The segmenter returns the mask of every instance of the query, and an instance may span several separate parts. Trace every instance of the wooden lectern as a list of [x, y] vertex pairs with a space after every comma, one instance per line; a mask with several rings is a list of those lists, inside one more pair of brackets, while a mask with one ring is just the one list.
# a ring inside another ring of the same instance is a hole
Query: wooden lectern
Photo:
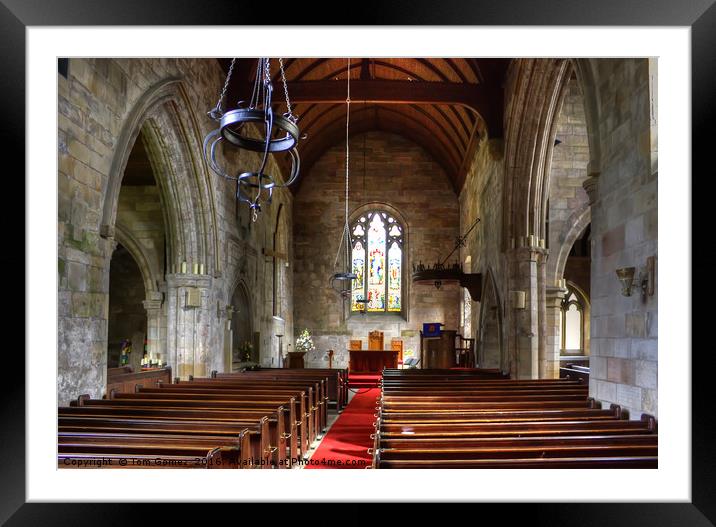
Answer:
[[287, 353], [288, 359], [288, 368], [293, 369], [301, 369], [305, 367], [304, 362], [304, 357], [307, 353], [301, 351], [297, 352], [295, 351]]

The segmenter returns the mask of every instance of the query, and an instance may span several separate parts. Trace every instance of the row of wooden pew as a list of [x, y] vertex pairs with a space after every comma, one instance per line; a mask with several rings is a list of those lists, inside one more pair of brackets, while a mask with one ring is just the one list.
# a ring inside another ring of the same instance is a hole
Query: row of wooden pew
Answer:
[[307, 456], [310, 448], [327, 426], [327, 409], [330, 403], [340, 412], [347, 403], [347, 374], [345, 370], [311, 369], [298, 370], [266, 369], [227, 374], [213, 373], [211, 378], [190, 378], [184, 381], [158, 382], [153, 386], [136, 386], [133, 394], [111, 390], [104, 399], [92, 399], [85, 394], [58, 410], [58, 468], [106, 467], [113, 468], [289, 468], [298, 460]]
[[548, 380], [511, 380], [495, 370], [384, 370], [381, 396], [378, 400], [373, 445], [369, 452], [373, 457], [372, 468], [383, 469], [408, 468], [657, 468], [657, 423], [653, 416], [644, 414], [639, 421], [632, 421], [617, 404], [605, 409], [588, 395], [588, 386], [579, 380], [560, 379]]

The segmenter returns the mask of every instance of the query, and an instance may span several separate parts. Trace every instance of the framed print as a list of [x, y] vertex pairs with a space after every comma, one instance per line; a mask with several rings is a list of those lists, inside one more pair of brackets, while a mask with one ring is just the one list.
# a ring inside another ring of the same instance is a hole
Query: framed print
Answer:
[[[692, 278], [709, 279], [710, 267], [692, 272], [691, 243], [705, 244], [691, 218], [692, 172], [704, 165], [713, 115], [716, 11], [711, 0], [682, 5], [662, 0], [639, 5], [508, 1], [352, 7], [349, 20], [326, 20], [297, 5], [271, 8], [225, 2], [205, 6], [157, 1], [140, 7], [67, 0], [46, 6], [6, 1], [0, 9], [4, 94], [3, 150], [25, 168], [27, 341], [23, 368], [8, 369], [3, 386], [3, 488], [0, 518], [9, 525], [131, 523], [145, 514], [126, 502], [164, 502], [171, 512], [205, 504], [238, 503], [240, 518], [268, 519], [273, 502], [319, 511], [325, 501], [341, 503], [358, 518], [376, 502], [478, 503], [504, 515], [503, 502], [533, 525], [712, 525], [716, 520], [709, 352], [693, 353], [692, 328], [705, 324], [704, 308], [692, 303]], [[354, 343], [371, 335], [387, 344], [360, 349], [361, 361], [350, 359]], [[188, 470], [184, 468], [271, 468], [265, 471]], [[427, 325], [440, 329], [427, 339]]]

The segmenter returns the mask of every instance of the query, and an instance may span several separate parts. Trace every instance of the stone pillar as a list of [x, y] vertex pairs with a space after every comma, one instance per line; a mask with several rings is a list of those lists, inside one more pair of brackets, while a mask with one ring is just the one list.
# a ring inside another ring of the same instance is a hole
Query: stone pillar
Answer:
[[[509, 296], [507, 304], [507, 316], [508, 352], [510, 359], [510, 370], [513, 376], [519, 379], [539, 379], [540, 337], [539, 317], [540, 303], [539, 281], [540, 267], [543, 263], [546, 252], [532, 236], [517, 240], [516, 246], [508, 251], [509, 285]], [[512, 301], [514, 292], [525, 292], [525, 308], [515, 306]]]
[[561, 350], [561, 326], [560, 321], [561, 305], [567, 290], [559, 286], [546, 286], [546, 303], [545, 353], [540, 368], [540, 378], [559, 378], [559, 365]]
[[166, 350], [166, 343], [162, 341], [162, 323], [163, 315], [162, 311], [163, 297], [163, 293], [156, 291], [151, 291], [147, 293], [147, 297], [143, 302], [143, 306], [147, 312], [147, 349], [148, 357], [157, 360], [161, 363], [167, 361]]
[[206, 275], [181, 273], [167, 275], [167, 347], [168, 360], [174, 375], [186, 380], [189, 375], [197, 377], [209, 376], [211, 364], [216, 365], [212, 358], [221, 351], [211, 327], [217, 327], [216, 305], [212, 301], [212, 276]]

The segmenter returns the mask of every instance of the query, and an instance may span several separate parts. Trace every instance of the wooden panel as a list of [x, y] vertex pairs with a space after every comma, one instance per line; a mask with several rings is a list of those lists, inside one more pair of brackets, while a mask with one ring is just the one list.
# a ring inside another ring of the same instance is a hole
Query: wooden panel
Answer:
[[379, 331], [373, 331], [369, 333], [368, 344], [368, 350], [384, 350], [384, 336], [383, 332]]
[[376, 373], [380, 373], [385, 368], [397, 368], [399, 351], [394, 350], [349, 350], [350, 360], [349, 367], [349, 371], [353, 373], [367, 372]]

